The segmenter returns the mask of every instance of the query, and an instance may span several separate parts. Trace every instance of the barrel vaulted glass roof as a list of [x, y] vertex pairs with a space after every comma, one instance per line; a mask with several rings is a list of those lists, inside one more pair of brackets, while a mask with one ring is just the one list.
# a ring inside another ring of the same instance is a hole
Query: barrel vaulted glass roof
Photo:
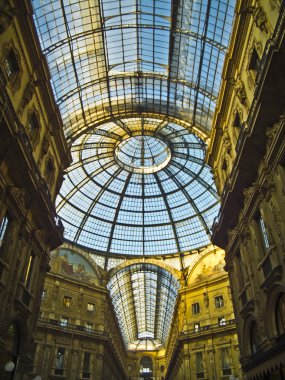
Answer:
[[32, 0], [35, 21], [43, 51], [47, 59], [51, 74], [51, 81], [56, 100], [59, 106], [68, 140], [73, 141], [88, 128], [94, 129], [99, 121], [129, 115], [142, 114], [172, 117], [176, 118], [206, 135], [210, 132], [212, 117], [219, 90], [222, 69], [230, 35], [234, 11], [234, 0], [76, 0]]
[[168, 271], [155, 265], [147, 263], [140, 263], [134, 265], [128, 266], [120, 270], [112, 276], [108, 286], [116, 314], [119, 316], [118, 320], [126, 347], [130, 350], [155, 350], [165, 345], [172, 319], [177, 296], [180, 285], [178, 280]]

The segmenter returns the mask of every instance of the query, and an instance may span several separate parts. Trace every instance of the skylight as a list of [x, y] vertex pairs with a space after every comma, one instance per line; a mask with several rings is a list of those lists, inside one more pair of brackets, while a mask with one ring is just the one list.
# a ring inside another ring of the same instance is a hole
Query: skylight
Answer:
[[113, 275], [108, 284], [108, 287], [121, 330], [126, 347], [130, 350], [155, 350], [165, 345], [168, 335], [169, 328], [171, 323], [178, 293], [180, 285], [178, 280], [168, 271], [156, 265], [145, 263], [138, 263], [140, 264], [131, 265], [119, 270]]
[[[202, 140], [179, 125], [172, 123], [161, 124], [160, 120], [135, 118], [103, 124], [94, 131], [89, 131], [76, 140], [72, 147], [73, 162], [67, 173], [57, 201], [57, 210], [64, 223], [65, 229], [65, 238], [78, 244], [106, 254], [141, 255], [173, 254], [183, 252], [210, 244], [210, 229], [219, 207], [219, 202], [210, 169], [204, 162], [205, 145]], [[136, 135], [138, 130], [146, 135]]]

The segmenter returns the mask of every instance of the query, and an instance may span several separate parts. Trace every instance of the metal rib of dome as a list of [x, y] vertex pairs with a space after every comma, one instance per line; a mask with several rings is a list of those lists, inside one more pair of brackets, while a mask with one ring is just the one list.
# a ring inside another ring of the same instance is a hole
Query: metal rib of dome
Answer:
[[[215, 190], [210, 168], [205, 165], [204, 158], [205, 145], [201, 139], [174, 123], [165, 123], [162, 127], [157, 119], [126, 119], [116, 123], [105, 124], [96, 130], [85, 134], [76, 140], [72, 148], [73, 163], [69, 169], [57, 201], [57, 208], [66, 228], [66, 239], [99, 251], [115, 254], [149, 255], [158, 254], [171, 254], [204, 246], [210, 243], [209, 230], [218, 209], [218, 197]], [[127, 161], [133, 156], [138, 162], [131, 165], [139, 165], [143, 160], [147, 168], [153, 168], [152, 163], [159, 157], [159, 164], [167, 162], [166, 166], [161, 165], [160, 170], [135, 172], [129, 162], [125, 167], [117, 162], [117, 148], [130, 139], [135, 139]], [[157, 142], [163, 143], [166, 148], [165, 155], [161, 145], [157, 149]], [[138, 136], [136, 134], [138, 129], [147, 135]], [[127, 128], [130, 135], [125, 132]], [[142, 158], [146, 153], [146, 159]]]

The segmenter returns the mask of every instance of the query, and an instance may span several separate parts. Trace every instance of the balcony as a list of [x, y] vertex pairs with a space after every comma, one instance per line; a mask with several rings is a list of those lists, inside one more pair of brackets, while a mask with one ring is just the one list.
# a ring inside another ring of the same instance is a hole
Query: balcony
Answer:
[[225, 320], [227, 319], [221, 318], [221, 320], [217, 323], [208, 324], [201, 326], [196, 323], [195, 323], [188, 325], [189, 327], [190, 328], [179, 333], [179, 339], [181, 339], [198, 336], [221, 332], [223, 329], [227, 329], [225, 330], [236, 328], [236, 323], [235, 319]]
[[69, 333], [87, 334], [93, 336], [105, 338], [109, 338], [109, 334], [105, 331], [103, 331], [96, 329], [90, 328], [89, 326], [79, 325], [75, 325], [67, 323], [63, 323], [61, 320], [53, 319], [48, 319], [40, 318], [38, 321], [38, 328], [48, 328], [60, 331], [71, 332]]

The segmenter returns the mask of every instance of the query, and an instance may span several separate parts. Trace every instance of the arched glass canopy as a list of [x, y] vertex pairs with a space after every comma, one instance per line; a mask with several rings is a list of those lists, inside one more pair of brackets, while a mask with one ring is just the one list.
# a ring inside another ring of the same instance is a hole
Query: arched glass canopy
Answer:
[[193, 127], [208, 136], [211, 127], [212, 117], [220, 85], [222, 69], [231, 31], [235, 0], [91, 0], [32, 0], [35, 21], [43, 50], [50, 69], [52, 86], [63, 120], [65, 133], [69, 141], [73, 141], [88, 128], [94, 128], [99, 120], [145, 114], [150, 115], [167, 115], [184, 121], [189, 127]]
[[172, 320], [177, 297], [180, 286], [179, 281], [167, 270], [147, 262], [128, 266], [115, 273], [109, 281], [108, 286], [125, 344], [128, 349], [136, 351], [140, 350], [144, 351], [155, 350], [165, 345]]

